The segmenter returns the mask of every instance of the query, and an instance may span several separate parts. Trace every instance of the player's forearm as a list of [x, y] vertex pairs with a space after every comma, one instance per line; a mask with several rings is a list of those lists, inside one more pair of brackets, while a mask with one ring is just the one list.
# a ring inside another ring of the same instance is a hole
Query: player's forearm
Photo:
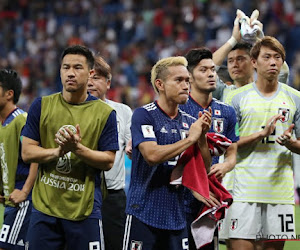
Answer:
[[261, 131], [252, 134], [248, 136], [240, 136], [240, 138], [238, 142], [237, 141], [238, 149], [245, 148], [247, 147], [248, 148], [255, 145], [265, 137], [265, 134], [264, 136], [263, 131]]
[[291, 140], [287, 142], [284, 146], [290, 150], [291, 152], [295, 153], [300, 154], [300, 142], [299, 140], [291, 139]]
[[34, 184], [36, 177], [38, 169], [38, 164], [36, 163], [31, 163], [29, 173], [27, 178], [23, 186], [22, 190], [26, 195], [27, 197], [30, 192]]
[[140, 148], [140, 150], [144, 158], [150, 166], [153, 166], [167, 161], [173, 159], [178, 156], [190, 146], [196, 143], [188, 138], [184, 139], [179, 141], [173, 144], [163, 145], [152, 145], [145, 150], [144, 150]]
[[224, 163], [226, 163], [226, 173], [229, 172], [235, 167], [236, 163], [237, 144], [238, 143], [232, 143], [228, 148], [226, 151], [224, 159]]
[[28, 163], [31, 162], [42, 163], [46, 163], [51, 161], [56, 160], [59, 158], [59, 148], [52, 148], [46, 149], [36, 145], [26, 145], [23, 141], [22, 152], [22, 157], [23, 161]]
[[115, 151], [99, 151], [90, 149], [80, 143], [79, 142], [77, 148], [73, 153], [77, 156], [83, 161], [89, 165], [95, 168], [107, 171], [111, 169], [113, 165], [115, 157]]
[[222, 65], [222, 64], [226, 58], [228, 54], [232, 49], [232, 45], [228, 42], [227, 42], [223, 45], [217, 50], [213, 53], [213, 62], [218, 66]]
[[208, 146], [207, 140], [205, 135], [200, 137], [198, 144], [200, 151], [201, 154], [204, 162], [207, 173], [211, 172], [210, 171], [211, 163], [212, 163], [212, 159]]

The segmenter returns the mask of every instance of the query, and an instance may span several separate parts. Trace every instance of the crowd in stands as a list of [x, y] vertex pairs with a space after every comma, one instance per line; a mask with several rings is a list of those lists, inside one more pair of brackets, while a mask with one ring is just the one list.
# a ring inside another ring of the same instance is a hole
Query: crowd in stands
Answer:
[[237, 9], [241, 9], [249, 16], [255, 8], [260, 11], [259, 19], [264, 25], [264, 33], [275, 37], [284, 45], [287, 52], [287, 62], [290, 67], [290, 85], [300, 90], [300, 2], [296, 0], [262, 0], [258, 1], [240, 0], [129, 0], [50, 0], [1, 0], [0, 5], [0, 68], [11, 68], [17, 70], [22, 77], [24, 91], [18, 104], [26, 111], [35, 97], [49, 94], [61, 90], [59, 76], [60, 54], [66, 46], [73, 44], [83, 44], [89, 47], [93, 52], [102, 55], [109, 63], [113, 70], [112, 89], [107, 97], [115, 101], [127, 104], [133, 109], [153, 100], [155, 94], [150, 82], [150, 69], [158, 59], [174, 55], [183, 55], [192, 47], [205, 46], [214, 51], [227, 41], [230, 36]]

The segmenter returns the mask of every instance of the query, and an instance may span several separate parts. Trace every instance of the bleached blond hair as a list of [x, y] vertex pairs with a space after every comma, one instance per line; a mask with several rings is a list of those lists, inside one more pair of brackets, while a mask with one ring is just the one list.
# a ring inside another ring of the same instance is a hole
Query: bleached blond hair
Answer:
[[181, 65], [187, 67], [188, 63], [185, 57], [181, 56], [172, 56], [174, 57], [170, 57], [164, 58], [160, 60], [152, 67], [151, 74], [151, 82], [154, 89], [156, 93], [159, 93], [157, 88], [155, 84], [155, 82], [157, 79], [161, 79], [163, 81], [165, 80], [169, 73], [168, 68], [171, 66], [179, 66]]

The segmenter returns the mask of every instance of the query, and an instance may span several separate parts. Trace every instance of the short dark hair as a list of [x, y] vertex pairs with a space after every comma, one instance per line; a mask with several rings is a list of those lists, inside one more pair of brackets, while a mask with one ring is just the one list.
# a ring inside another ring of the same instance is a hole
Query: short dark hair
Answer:
[[7, 69], [1, 69], [0, 72], [0, 82], [2, 86], [2, 87], [5, 91], [9, 90], [13, 90], [14, 91], [14, 95], [13, 102], [16, 105], [19, 100], [19, 99], [22, 89], [22, 83], [20, 78], [17, 72], [13, 70]]
[[92, 69], [94, 66], [94, 58], [92, 52], [87, 48], [81, 45], [72, 45], [74, 46], [67, 47], [63, 52], [61, 56], [61, 61], [62, 61], [64, 57], [68, 54], [82, 55], [82, 56], [86, 57], [89, 68], [90, 69]]
[[191, 49], [185, 56], [188, 62], [188, 66], [187, 67], [189, 72], [192, 73], [192, 72], [197, 65], [198, 65], [201, 60], [206, 59], [212, 59], [212, 53], [209, 49], [204, 47], [200, 47], [200, 48]]
[[246, 51], [248, 55], [250, 55], [250, 51], [252, 47], [252, 44], [244, 42], [240, 42], [242, 43], [238, 43], [230, 50], [232, 51], [237, 50], [237, 49]]

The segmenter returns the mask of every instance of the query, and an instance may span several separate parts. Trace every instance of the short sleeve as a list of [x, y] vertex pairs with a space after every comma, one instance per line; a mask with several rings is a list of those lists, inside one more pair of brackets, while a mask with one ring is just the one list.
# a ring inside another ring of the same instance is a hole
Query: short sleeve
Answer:
[[26, 123], [22, 131], [22, 135], [38, 142], [40, 142], [40, 132], [39, 127], [41, 112], [41, 97], [37, 98], [36, 98], [30, 107], [28, 114]]
[[133, 147], [136, 147], [141, 143], [145, 141], [157, 141], [154, 131], [154, 123], [153, 119], [147, 110], [143, 108], [139, 108], [134, 111], [134, 112], [132, 116], [131, 129], [132, 139], [132, 143]]

